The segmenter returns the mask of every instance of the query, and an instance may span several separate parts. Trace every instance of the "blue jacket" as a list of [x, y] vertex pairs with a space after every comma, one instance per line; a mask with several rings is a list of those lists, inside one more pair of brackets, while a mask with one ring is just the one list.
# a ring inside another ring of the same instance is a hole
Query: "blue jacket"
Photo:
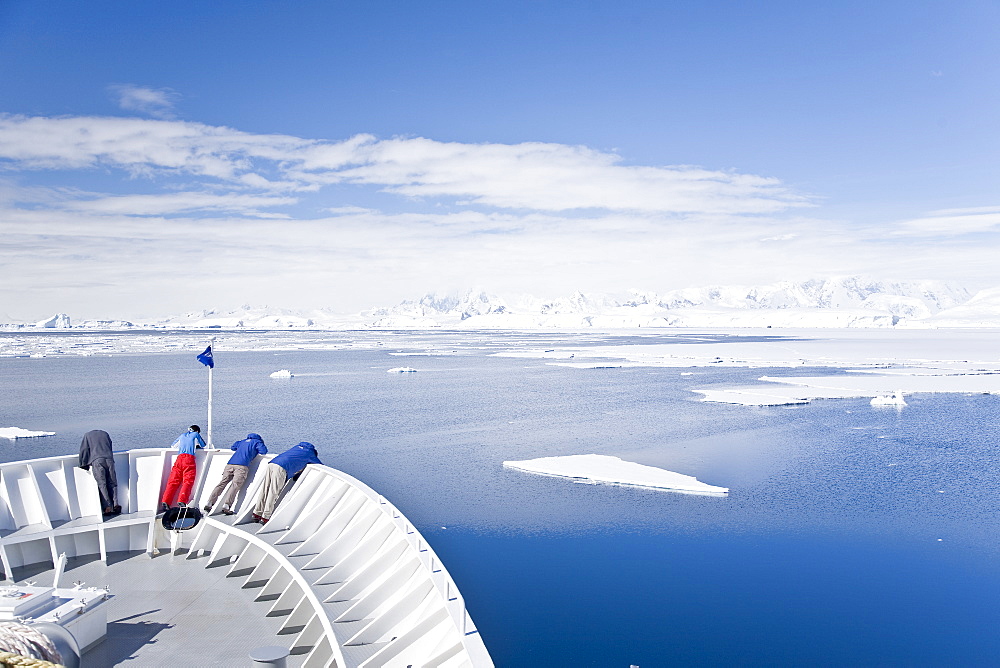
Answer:
[[177, 437], [171, 447], [176, 447], [180, 454], [184, 454], [195, 455], [195, 448], [201, 448], [205, 447], [205, 442], [200, 433], [189, 430]]
[[318, 457], [316, 449], [313, 444], [306, 442], [300, 442], [299, 444], [278, 455], [272, 459], [270, 463], [276, 464], [284, 468], [288, 476], [291, 477], [299, 473], [309, 464], [323, 464]]
[[268, 450], [261, 437], [255, 433], [249, 433], [245, 439], [236, 442], [230, 447], [235, 453], [228, 461], [228, 465], [248, 466], [257, 456], [266, 454]]

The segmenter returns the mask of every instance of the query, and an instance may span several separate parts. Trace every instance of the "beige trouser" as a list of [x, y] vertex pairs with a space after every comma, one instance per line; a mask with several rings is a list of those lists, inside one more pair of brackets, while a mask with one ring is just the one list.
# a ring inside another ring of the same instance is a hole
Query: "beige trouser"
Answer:
[[248, 475], [248, 466], [226, 464], [220, 481], [216, 486], [211, 493], [207, 502], [208, 507], [213, 505], [229, 484], [229, 489], [223, 498], [222, 503], [222, 509], [230, 510], [236, 497], [242, 488]]
[[265, 474], [253, 513], [269, 520], [278, 499], [287, 479], [287, 474], [284, 468], [276, 464], [268, 463], [266, 469]]

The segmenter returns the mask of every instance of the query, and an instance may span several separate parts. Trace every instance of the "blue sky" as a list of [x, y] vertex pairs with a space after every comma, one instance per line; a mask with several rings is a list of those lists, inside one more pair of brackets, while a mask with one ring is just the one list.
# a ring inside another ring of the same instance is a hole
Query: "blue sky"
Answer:
[[0, 15], [0, 319], [34, 320], [62, 310], [76, 317], [144, 317], [247, 303], [354, 311], [435, 291], [471, 288], [552, 296], [574, 291], [664, 290], [695, 285], [768, 282], [861, 273], [881, 278], [952, 280], [974, 289], [1000, 285], [996, 259], [1000, 220], [1000, 2], [579, 2], [296, 2], [69, 3], [5, 0]]

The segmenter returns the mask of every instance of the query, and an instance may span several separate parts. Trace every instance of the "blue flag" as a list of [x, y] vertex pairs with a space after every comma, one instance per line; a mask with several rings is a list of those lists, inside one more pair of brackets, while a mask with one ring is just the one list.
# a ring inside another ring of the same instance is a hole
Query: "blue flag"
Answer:
[[214, 369], [214, 362], [212, 350], [212, 346], [210, 344], [205, 350], [205, 351], [197, 356], [198, 361], [207, 366]]

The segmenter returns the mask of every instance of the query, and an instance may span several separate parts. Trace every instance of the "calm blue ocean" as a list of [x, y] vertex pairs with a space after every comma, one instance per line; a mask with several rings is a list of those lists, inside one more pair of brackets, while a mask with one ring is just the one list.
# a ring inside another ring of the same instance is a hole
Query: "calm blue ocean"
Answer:
[[[424, 532], [455, 578], [498, 666], [847, 666], [1000, 666], [1000, 546], [997, 443], [1000, 397], [988, 395], [916, 395], [902, 411], [871, 408], [866, 400], [821, 401], [798, 407], [751, 408], [699, 402], [690, 388], [750, 382], [764, 373], [792, 373], [757, 369], [572, 369], [490, 354], [520, 340], [503, 334], [424, 335], [395, 335], [382, 348], [291, 352], [227, 352], [220, 342], [215, 373], [215, 442], [222, 447], [256, 430], [276, 452], [303, 439], [316, 444], [324, 462], [356, 476], [392, 500]], [[0, 358], [0, 425], [58, 432], [51, 438], [0, 442], [3, 461], [76, 452], [83, 432], [97, 427], [111, 432], [117, 449], [168, 445], [189, 423], [205, 424], [206, 376], [193, 342], [187, 353], [76, 357]], [[618, 487], [585, 485], [504, 470], [503, 460], [587, 453], [607, 454], [696, 476], [704, 482], [732, 488], [726, 499]], [[427, 346], [444, 350], [455, 341], [456, 354], [404, 357], [389, 354]], [[271, 380], [270, 372], [291, 369], [294, 379]], [[386, 374], [398, 365], [418, 368], [417, 374]]]

